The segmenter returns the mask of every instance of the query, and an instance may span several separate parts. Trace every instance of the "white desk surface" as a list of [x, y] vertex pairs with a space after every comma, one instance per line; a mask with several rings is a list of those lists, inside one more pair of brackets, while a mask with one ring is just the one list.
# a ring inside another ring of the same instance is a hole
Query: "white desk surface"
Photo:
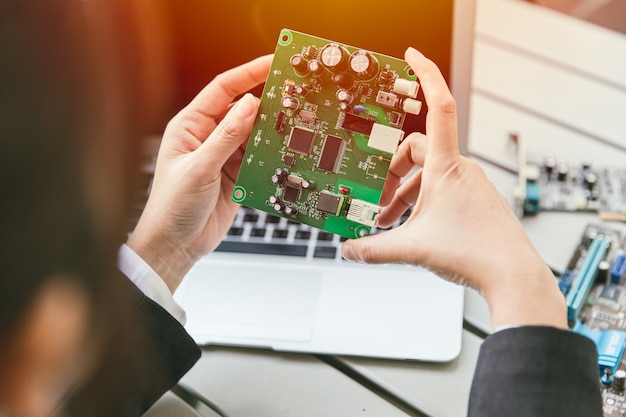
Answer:
[[[205, 348], [202, 358], [182, 380], [182, 384], [219, 407], [224, 416], [234, 417], [351, 416], [383, 416], [388, 417], [409, 415], [418, 416], [465, 417], [472, 376], [482, 339], [480, 333], [487, 334], [490, 330], [488, 311], [485, 301], [475, 291], [467, 289], [464, 314], [468, 326], [463, 335], [463, 348], [458, 358], [449, 363], [442, 364], [396, 361], [346, 357], [319, 357], [314, 355], [279, 353], [259, 350], [221, 347]], [[557, 271], [562, 270], [567, 263], [586, 225], [591, 222], [600, 222], [595, 214], [541, 213], [534, 217], [524, 218], [522, 222], [531, 239], [548, 264]], [[516, 178], [513, 174], [485, 165], [487, 174], [504, 195], [511, 195]], [[165, 414], [147, 414], [151, 417], [188, 414], [168, 414], [173, 401], [169, 395], [163, 399]], [[611, 224], [626, 230], [626, 224]], [[201, 416], [214, 417], [205, 411]]]

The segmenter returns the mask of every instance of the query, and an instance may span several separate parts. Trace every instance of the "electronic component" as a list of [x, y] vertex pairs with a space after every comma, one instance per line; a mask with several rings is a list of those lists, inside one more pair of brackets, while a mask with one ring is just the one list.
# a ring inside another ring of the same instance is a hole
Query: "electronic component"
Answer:
[[402, 130], [376, 123], [372, 126], [372, 130], [369, 138], [368, 145], [371, 148], [393, 154], [396, 150], [398, 145], [404, 136], [404, 132]]
[[[370, 136], [374, 123], [374, 121], [351, 113], [344, 113], [340, 125], [341, 128], [355, 133], [359, 133]], [[354, 110], [356, 111], [358, 106], [355, 106]]]
[[258, 113], [248, 142], [232, 196], [233, 201], [349, 238], [356, 238], [370, 234], [372, 228], [376, 226], [376, 216], [380, 209], [378, 205], [393, 154], [404, 135], [401, 129], [409, 111], [415, 112], [418, 83], [406, 61], [283, 28], [278, 38], [273, 62], [264, 87]]
[[308, 154], [311, 152], [315, 137], [315, 132], [309, 129], [300, 127], [293, 127], [290, 134], [287, 146], [291, 150], [303, 154]]
[[317, 205], [317, 209], [322, 212], [332, 214], [336, 216], [339, 216], [344, 200], [344, 196], [340, 194], [335, 194], [325, 190], [320, 193]]
[[300, 189], [297, 187], [289, 185], [286, 185], [284, 189], [283, 199], [288, 202], [294, 203], [298, 200], [300, 193]]
[[377, 205], [360, 200], [352, 199], [350, 205], [348, 212], [347, 218], [361, 224], [372, 227], [376, 226], [377, 224], [376, 216], [381, 212], [382, 208]]
[[419, 84], [417, 81], [400, 78], [397, 78], [394, 82], [393, 88], [393, 92], [398, 94], [407, 96], [413, 99], [417, 98], [418, 93], [419, 89]]
[[317, 166], [326, 171], [333, 172], [337, 172], [339, 168], [345, 147], [345, 142], [340, 137], [329, 135], [325, 139], [321, 154], [318, 161]]
[[615, 284], [620, 284], [624, 275], [626, 271], [626, 254], [620, 254], [616, 259], [613, 264], [611, 268], [610, 273], [611, 282]]

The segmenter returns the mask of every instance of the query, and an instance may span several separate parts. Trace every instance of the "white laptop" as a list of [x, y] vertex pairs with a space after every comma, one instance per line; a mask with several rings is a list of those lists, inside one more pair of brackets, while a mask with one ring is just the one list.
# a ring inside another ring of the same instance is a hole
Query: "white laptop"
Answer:
[[[444, 281], [425, 269], [400, 265], [359, 265], [342, 260], [340, 252], [341, 237], [262, 212], [242, 207], [228, 234], [217, 251], [200, 260], [185, 278], [175, 297], [187, 313], [186, 327], [199, 345], [216, 344], [266, 348], [281, 351], [364, 356], [369, 357], [443, 362], [453, 360], [461, 350], [464, 288]], [[465, 48], [472, 43], [473, 1], [459, 0], [454, 6], [454, 27], [451, 70], [453, 91], [456, 95], [460, 114], [460, 128], [465, 129], [463, 114], [468, 101], [459, 94], [469, 94], [468, 83], [472, 52]], [[462, 129], [460, 138], [465, 141], [466, 133]]]

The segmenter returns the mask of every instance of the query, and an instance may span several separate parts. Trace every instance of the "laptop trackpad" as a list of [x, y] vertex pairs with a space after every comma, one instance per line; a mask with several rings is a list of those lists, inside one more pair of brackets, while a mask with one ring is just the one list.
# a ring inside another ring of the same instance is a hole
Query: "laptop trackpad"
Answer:
[[203, 339], [225, 343], [231, 342], [236, 343], [238, 339], [249, 339], [303, 342], [311, 340], [322, 279], [322, 274], [318, 271], [308, 271], [304, 269], [275, 268], [270, 269], [243, 267], [225, 267], [214, 265], [196, 265], [185, 279], [187, 283], [176, 296], [185, 307], [189, 325], [187, 329], [194, 337], [198, 343], [203, 343]]

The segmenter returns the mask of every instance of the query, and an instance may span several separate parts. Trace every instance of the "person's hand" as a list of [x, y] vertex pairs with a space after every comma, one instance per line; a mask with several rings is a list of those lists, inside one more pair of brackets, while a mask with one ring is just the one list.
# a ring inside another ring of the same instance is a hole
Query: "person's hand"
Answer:
[[258, 108], [259, 100], [248, 93], [233, 105], [233, 100], [238, 96], [265, 81], [273, 56], [265, 56], [220, 74], [197, 95], [192, 102], [172, 119], [165, 130], [158, 156], [151, 192], [141, 217], [127, 244], [155, 270], [173, 292], [196, 260], [215, 249], [232, 223], [238, 207], [230, 198], [243, 155], [246, 140], [251, 130]]
[[[381, 205], [386, 206], [378, 218], [380, 227], [388, 227], [413, 204], [413, 212], [406, 222], [397, 228], [364, 238], [346, 241], [342, 248], [342, 255], [349, 260], [371, 263], [399, 262], [423, 266], [451, 281], [478, 289], [489, 303], [493, 329], [506, 325], [536, 324], [567, 328], [564, 298], [559, 291], [552, 273], [532, 245], [504, 197], [499, 193], [476, 163], [458, 154], [456, 104], [440, 72], [434, 63], [410, 47], [405, 54], [405, 58], [420, 80], [428, 107], [426, 134], [413, 133], [403, 141], [391, 163], [390, 170], [381, 199]], [[416, 166], [423, 168], [401, 184], [400, 180]]]

